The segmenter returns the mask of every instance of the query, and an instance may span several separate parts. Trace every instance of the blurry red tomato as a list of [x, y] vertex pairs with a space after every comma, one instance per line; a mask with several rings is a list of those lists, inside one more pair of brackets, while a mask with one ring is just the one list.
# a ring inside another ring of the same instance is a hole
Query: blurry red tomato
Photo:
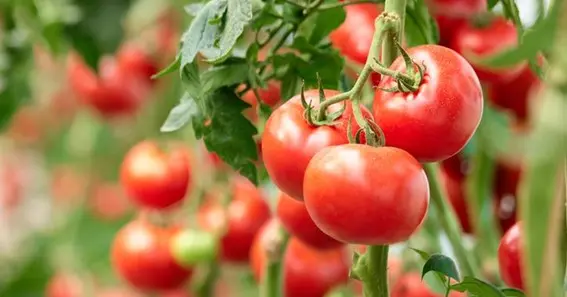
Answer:
[[[420, 275], [414, 272], [410, 272], [402, 276], [393, 287], [391, 293], [391, 297], [441, 297], [445, 295], [439, 294], [433, 292], [422, 279]], [[468, 296], [464, 293], [455, 291], [451, 291], [448, 297], [465, 297]]]
[[495, 206], [498, 220], [499, 220], [502, 231], [505, 232], [516, 223], [517, 205], [517, 195], [518, 187], [521, 176], [521, 168], [510, 164], [499, 163], [496, 168], [495, 177], [494, 193], [495, 197]]
[[101, 219], [110, 221], [122, 218], [131, 209], [131, 205], [125, 194], [123, 189], [120, 185], [111, 183], [100, 183], [102, 184], [95, 185], [92, 193], [89, 199], [89, 205], [91, 210], [95, 215], [97, 217]]
[[51, 195], [55, 202], [59, 204], [74, 204], [81, 200], [85, 194], [86, 188], [89, 182], [89, 178], [82, 172], [69, 165], [59, 165], [53, 169], [51, 176]]
[[463, 178], [459, 179], [452, 176], [448, 174], [443, 170], [441, 172], [441, 181], [445, 188], [447, 193], [447, 197], [454, 211], [458, 218], [462, 228], [465, 233], [472, 233], [472, 229], [469, 217], [468, 211], [468, 207], [465, 194], [465, 181]]
[[69, 274], [58, 273], [51, 277], [47, 284], [45, 291], [45, 297], [84, 297], [84, 292], [83, 285], [80, 279], [73, 275]]
[[118, 67], [125, 70], [125, 75], [134, 76], [150, 84], [154, 83], [155, 81], [151, 79], [151, 76], [157, 73], [159, 69], [156, 63], [140, 46], [133, 43], [128, 43], [121, 46], [117, 53], [117, 59]]
[[498, 259], [500, 272], [503, 280], [509, 286], [520, 289], [524, 288], [523, 278], [522, 257], [522, 237], [523, 229], [519, 223], [512, 226], [504, 235], [499, 245], [498, 252]]

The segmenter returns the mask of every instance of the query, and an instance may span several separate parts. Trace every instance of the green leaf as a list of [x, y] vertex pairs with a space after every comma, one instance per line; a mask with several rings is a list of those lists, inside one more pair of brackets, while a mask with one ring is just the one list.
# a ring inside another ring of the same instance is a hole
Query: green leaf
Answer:
[[414, 248], [409, 248], [415, 252], [425, 261], [430, 260], [428, 259], [432, 256], [430, 254], [422, 250], [421, 250]]
[[167, 66], [151, 77], [153, 79], [157, 79], [162, 77], [173, 72], [177, 71], [179, 68], [181, 60], [180, 56], [178, 55], [174, 61], [172, 62]]
[[[228, 7], [226, 21], [221, 37], [219, 41], [217, 50], [211, 51], [212, 55], [208, 52], [205, 56], [209, 57], [208, 62], [215, 63], [219, 63], [225, 60], [229, 55], [235, 45], [237, 40], [242, 34], [246, 25], [252, 20], [252, 5], [250, 0], [228, 0]], [[210, 51], [208, 47], [206, 51]]]
[[498, 4], [499, 0], [487, 0], [487, 6], [488, 10], [491, 10]]
[[463, 281], [457, 284], [451, 285], [450, 289], [462, 292], [466, 292], [470, 293], [472, 297], [507, 297], [503, 293], [494, 286], [488, 283], [478, 279], [469, 276], [465, 276]]
[[171, 110], [166, 120], [160, 129], [161, 132], [172, 132], [181, 129], [185, 125], [191, 121], [192, 117], [196, 115], [199, 111], [196, 103], [194, 99], [186, 92], [178, 104]]
[[424, 2], [425, 1], [410, 1], [406, 9], [405, 27], [406, 39], [408, 46], [414, 46], [422, 44], [437, 44], [439, 41], [439, 34], [437, 24], [436, 22], [430, 14], [428, 9]]
[[224, 87], [204, 96], [203, 107], [200, 113], [193, 117], [193, 127], [197, 138], [203, 138], [206, 146], [208, 150], [214, 152], [225, 162], [255, 184], [257, 183], [257, 171], [254, 162], [257, 158], [257, 148], [253, 137], [257, 132], [256, 128], [243, 116], [242, 111], [250, 106], [244, 102], [229, 88]]
[[189, 28], [181, 37], [181, 46], [180, 53], [181, 59], [180, 68], [183, 68], [187, 65], [192, 63], [200, 50], [213, 47], [220, 30], [220, 25], [214, 22], [214, 21], [224, 14], [227, 8], [227, 0], [214, 0], [209, 2], [200, 10], [198, 15], [193, 20]]
[[192, 3], [185, 6], [184, 7], [185, 12], [189, 15], [193, 17], [196, 17], [200, 12], [203, 9], [204, 5], [203, 3]]
[[207, 93], [215, 89], [225, 86], [229, 86], [241, 83], [247, 80], [249, 70], [249, 66], [244, 59], [239, 59], [233, 63], [228, 64], [224, 64], [220, 66], [216, 66], [209, 69], [201, 74], [202, 88], [202, 93]]
[[340, 26], [344, 22], [346, 15], [345, 10], [341, 7], [336, 7], [338, 8], [328, 9], [323, 11], [319, 11], [311, 15], [305, 20], [302, 22], [297, 31], [297, 36], [305, 37], [309, 44], [316, 45], [325, 39], [332, 31]]
[[261, 11], [255, 15], [252, 21], [251, 28], [254, 30], [258, 30], [263, 27], [269, 26], [280, 20], [279, 14], [274, 3], [265, 2], [263, 7]]
[[200, 98], [202, 92], [201, 79], [200, 81], [199, 71], [197, 63], [193, 62], [194, 63], [186, 64], [181, 70], [181, 78], [189, 94], [190, 95], [195, 98]]
[[517, 289], [511, 288], [506, 288], [501, 290], [501, 292], [507, 297], [525, 297], [525, 293]]
[[454, 261], [449, 257], [445, 256], [441, 254], [432, 254], [426, 262], [422, 270], [422, 279], [429, 271], [435, 271], [440, 273], [446, 276], [454, 279], [458, 281], [460, 278], [458, 270]]

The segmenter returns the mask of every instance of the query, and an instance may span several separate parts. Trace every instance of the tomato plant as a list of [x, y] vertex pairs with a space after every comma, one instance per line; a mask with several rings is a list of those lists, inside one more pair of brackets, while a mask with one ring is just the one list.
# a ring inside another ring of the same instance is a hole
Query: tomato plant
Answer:
[[520, 223], [517, 223], [508, 230], [502, 238], [498, 250], [498, 261], [501, 275], [506, 284], [513, 287], [522, 289], [524, 285], [522, 274], [523, 274], [522, 256], [522, 227]]
[[[434, 293], [427, 285], [422, 279], [419, 274], [415, 273], [407, 273], [409, 274], [402, 275], [393, 287], [392, 292], [392, 297], [440, 297], [444, 295]], [[465, 297], [466, 294], [458, 292], [452, 291], [447, 297]]]

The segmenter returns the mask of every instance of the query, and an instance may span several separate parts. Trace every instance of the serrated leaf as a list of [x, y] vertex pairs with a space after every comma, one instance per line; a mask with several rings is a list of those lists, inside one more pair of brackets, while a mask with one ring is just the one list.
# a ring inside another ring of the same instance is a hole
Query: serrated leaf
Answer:
[[153, 79], [157, 79], [162, 77], [173, 72], [177, 71], [179, 68], [181, 60], [180, 56], [178, 55], [174, 61], [172, 62], [167, 66], [151, 77]]
[[422, 279], [429, 271], [435, 271], [440, 273], [455, 280], [459, 281], [460, 279], [459, 273], [455, 262], [451, 258], [441, 254], [432, 254], [426, 262], [423, 267], [422, 272]]
[[250, 106], [244, 102], [229, 88], [223, 87], [205, 96], [203, 104], [205, 107], [201, 114], [193, 117], [193, 125], [197, 138], [203, 138], [206, 146], [208, 150], [214, 152], [227, 164], [254, 183], [257, 184], [257, 171], [254, 162], [257, 158], [257, 150], [256, 143], [253, 138], [257, 131], [254, 125], [247, 120], [241, 112]]
[[200, 10], [198, 15], [193, 20], [187, 31], [181, 36], [181, 46], [180, 53], [181, 59], [180, 68], [184, 68], [187, 65], [193, 63], [196, 56], [199, 51], [206, 48], [212, 48], [220, 31], [220, 25], [210, 21], [218, 19], [219, 15], [223, 15], [227, 8], [227, 0], [214, 0], [209, 2]]
[[473, 297], [507, 297], [503, 293], [494, 286], [488, 283], [478, 279], [472, 277], [466, 276], [463, 281], [457, 284], [451, 285], [451, 289], [461, 292], [467, 292]]
[[210, 54], [206, 55], [209, 57], [208, 62], [215, 63], [219, 63], [225, 60], [229, 55], [237, 40], [242, 34], [246, 25], [252, 20], [252, 5], [250, 0], [228, 0], [228, 7], [226, 21], [221, 37], [218, 43], [218, 50], [214, 52], [214, 56], [210, 58]]
[[199, 112], [198, 107], [194, 99], [186, 92], [178, 104], [171, 110], [166, 120], [160, 129], [161, 132], [172, 132], [181, 129], [185, 125], [190, 122], [193, 116]]
[[525, 293], [517, 289], [511, 288], [506, 288], [501, 290], [501, 292], [507, 297], [525, 297]]
[[225, 86], [229, 86], [241, 83], [247, 80], [249, 69], [249, 65], [243, 60], [237, 63], [228, 64], [220, 66], [216, 66], [209, 69], [201, 74], [202, 88], [202, 93], [207, 93], [215, 89]]

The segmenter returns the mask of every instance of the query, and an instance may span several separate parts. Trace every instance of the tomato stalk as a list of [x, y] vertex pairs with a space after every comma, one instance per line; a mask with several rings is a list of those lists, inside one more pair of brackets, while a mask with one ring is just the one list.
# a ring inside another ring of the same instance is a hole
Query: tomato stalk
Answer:
[[471, 276], [478, 276], [479, 272], [478, 263], [472, 258], [470, 253], [465, 248], [462, 244], [463, 240], [461, 235], [462, 231], [455, 215], [450, 206], [439, 181], [437, 166], [435, 163], [424, 164], [424, 169], [427, 175], [430, 186], [430, 196], [432, 201], [432, 205], [436, 208], [438, 218], [441, 225], [447, 236], [464, 275]]
[[264, 276], [261, 283], [260, 292], [260, 297], [281, 297], [283, 290], [283, 257], [289, 238], [289, 234], [281, 227], [279, 227], [279, 232], [273, 236], [272, 240], [266, 245], [266, 251], [267, 257], [266, 266], [264, 269]]

